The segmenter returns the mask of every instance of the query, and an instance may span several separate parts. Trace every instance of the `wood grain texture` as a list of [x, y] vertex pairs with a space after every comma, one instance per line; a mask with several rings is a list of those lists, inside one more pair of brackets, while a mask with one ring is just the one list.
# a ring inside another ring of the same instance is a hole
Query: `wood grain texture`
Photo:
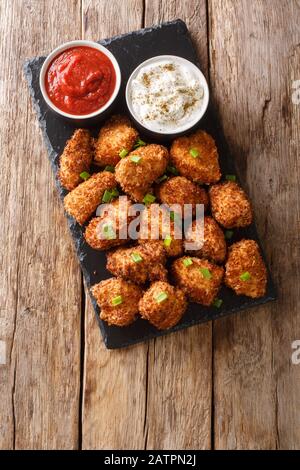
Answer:
[[[147, 409], [146, 421], [147, 439], [146, 445], [148, 449], [210, 449], [211, 441], [212, 359], [211, 322], [165, 337], [153, 340], [150, 344], [148, 366]], [[207, 44], [206, 1], [156, 1], [147, 0], [145, 4], [145, 27], [164, 21], [180, 18], [186, 21], [193, 38], [202, 66], [203, 72], [207, 73]]]
[[[82, 420], [82, 449], [143, 449], [145, 444], [144, 424], [146, 407], [147, 343], [122, 350], [106, 350], [96, 321], [94, 312], [87, 294], [85, 336], [86, 340], [85, 346], [84, 385]], [[83, 36], [87, 39], [97, 39], [104, 38], [138, 29], [142, 26], [143, 5], [142, 1], [133, 0], [108, 2], [104, 1], [84, 1], [82, 10], [84, 27]]]
[[299, 119], [300, 107], [292, 104], [292, 81], [300, 78], [300, 32], [299, 28], [300, 14], [299, 2], [293, 1], [256, 0], [252, 2], [245, 0], [229, 1], [209, 0], [211, 79], [214, 99], [218, 104], [218, 109], [235, 158], [238, 164], [238, 171], [251, 196], [259, 232], [279, 291], [279, 302], [250, 312], [214, 322], [215, 446], [222, 449], [295, 449], [300, 447], [300, 367], [291, 364], [291, 342], [299, 337], [300, 325], [299, 294], [299, 164], [297, 160], [299, 152]]
[[1, 51], [0, 55], [1, 117], [0, 139], [1, 159], [1, 201], [0, 205], [2, 225], [1, 238], [0, 338], [7, 343], [7, 363], [0, 366], [0, 449], [25, 448], [29, 449], [46, 448], [51, 449], [76, 448], [78, 439], [78, 410], [79, 394], [81, 277], [65, 222], [61, 205], [58, 200], [46, 151], [31, 102], [22, 69], [24, 58], [48, 52], [60, 43], [80, 35], [80, 3], [72, 0], [65, 4], [59, 1], [19, 1], [1, 0], [0, 8]]

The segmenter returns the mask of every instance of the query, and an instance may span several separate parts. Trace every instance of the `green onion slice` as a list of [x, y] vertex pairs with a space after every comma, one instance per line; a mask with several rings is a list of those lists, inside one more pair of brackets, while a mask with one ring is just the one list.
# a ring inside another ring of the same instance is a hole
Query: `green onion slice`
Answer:
[[162, 291], [162, 292], [158, 294], [155, 298], [155, 299], [157, 303], [160, 303], [164, 301], [168, 298], [168, 294], [166, 292]]
[[194, 158], [197, 158], [199, 155], [199, 151], [197, 149], [193, 148], [192, 147], [189, 151], [190, 155]]
[[144, 198], [143, 199], [144, 204], [148, 205], [149, 204], [153, 203], [156, 199], [156, 197], [151, 194], [146, 194]]
[[215, 298], [212, 305], [217, 308], [220, 308], [223, 303], [223, 300], [218, 298]]
[[112, 198], [112, 194], [111, 191], [105, 190], [105, 191], [102, 198], [102, 202], [104, 203], [108, 203], [110, 202]]
[[104, 171], [107, 171], [113, 173], [115, 172], [115, 167], [110, 165], [107, 165], [104, 169]]
[[137, 155], [132, 155], [130, 158], [131, 161], [137, 164], [141, 161], [142, 157]]
[[127, 149], [123, 148], [119, 153], [120, 158], [125, 158], [128, 154], [129, 153]]
[[181, 219], [179, 215], [180, 214], [175, 213], [177, 212], [171, 211], [170, 213], [170, 217], [171, 221], [173, 221], [175, 223], [179, 223]]
[[117, 197], [119, 194], [119, 192], [117, 188], [113, 188], [111, 192], [112, 197]]
[[116, 234], [113, 228], [110, 224], [104, 224], [102, 228], [103, 232], [104, 235], [107, 240], [112, 240], [116, 238]]
[[212, 278], [212, 275], [209, 269], [207, 268], [199, 268], [199, 270], [205, 279], [209, 279], [208, 280]]
[[87, 172], [85, 171], [81, 173], [80, 172], [80, 176], [83, 180], [87, 181], [86, 180], [90, 178], [91, 175]]
[[229, 240], [230, 239], [231, 239], [234, 233], [232, 230], [226, 230], [225, 233], [225, 238]]
[[228, 174], [225, 176], [226, 180], [231, 181], [236, 181], [236, 175], [232, 174]]
[[166, 175], [164, 175], [160, 177], [155, 181], [158, 185], [159, 184], [164, 181], [168, 179], [168, 176]]
[[112, 300], [112, 304], [113, 306], [117, 306], [123, 303], [123, 299], [122, 295], [119, 295], [115, 297]]
[[249, 272], [247, 271], [245, 272], [240, 275], [240, 279], [243, 281], [247, 281], [251, 279], [251, 276]]
[[172, 242], [172, 237], [169, 235], [168, 234], [164, 240], [164, 246], [168, 248], [168, 246], [169, 248]]
[[138, 138], [134, 146], [134, 149], [138, 149], [137, 148], [142, 146], [146, 146], [146, 143], [142, 140], [139, 138]]
[[193, 263], [192, 259], [190, 257], [188, 258], [183, 259], [183, 263], [185, 267], [188, 267], [192, 265]]
[[142, 261], [143, 261], [143, 260], [142, 256], [138, 253], [137, 252], [133, 252], [131, 255], [132, 260], [136, 263], [138, 263]]
[[167, 166], [167, 170], [170, 174], [171, 173], [176, 176], [180, 174], [179, 173], [177, 169], [175, 168], [177, 167], [171, 166]]

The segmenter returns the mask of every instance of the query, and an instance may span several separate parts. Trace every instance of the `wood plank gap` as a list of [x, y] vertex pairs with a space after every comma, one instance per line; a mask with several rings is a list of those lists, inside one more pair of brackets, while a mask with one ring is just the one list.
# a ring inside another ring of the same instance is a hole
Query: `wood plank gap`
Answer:
[[150, 344], [148, 344], [148, 346], [146, 356], [145, 385], [145, 397], [144, 426], [144, 450], [148, 449], [147, 448], [148, 438], [148, 425], [147, 420], [148, 416], [148, 403], [149, 383], [149, 352]]
[[84, 285], [83, 275], [81, 273], [81, 313], [80, 336], [80, 377], [79, 400], [78, 427], [78, 449], [82, 451], [82, 438], [83, 416], [83, 409], [84, 403], [83, 405], [84, 395], [84, 378], [85, 356], [85, 346], [86, 348], [85, 339], [85, 326], [86, 326], [85, 322], [86, 302], [86, 297]]

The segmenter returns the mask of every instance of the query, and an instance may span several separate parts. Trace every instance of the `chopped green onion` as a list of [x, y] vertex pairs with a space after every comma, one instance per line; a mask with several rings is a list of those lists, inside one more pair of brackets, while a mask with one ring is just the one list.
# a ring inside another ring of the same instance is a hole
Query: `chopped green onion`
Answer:
[[146, 194], [144, 198], [143, 199], [144, 204], [148, 205], [149, 204], [153, 203], [156, 199], [156, 197], [151, 194]]
[[232, 174], [228, 174], [225, 176], [226, 180], [231, 181], [236, 181], [236, 175]]
[[85, 171], [81, 173], [80, 172], [80, 176], [83, 180], [87, 181], [86, 180], [90, 178], [91, 175], [87, 172]]
[[171, 221], [173, 221], [175, 223], [179, 223], [181, 219], [179, 215], [173, 211], [170, 212], [170, 217]]
[[172, 237], [169, 235], [168, 234], [164, 240], [164, 246], [168, 248], [168, 246], [169, 248], [172, 242]]
[[112, 304], [113, 306], [117, 306], [123, 303], [123, 297], [120, 295], [115, 297], [112, 300]]
[[166, 175], [164, 175], [162, 176], [155, 181], [158, 185], [159, 184], [164, 181], [168, 179], [168, 176]]
[[188, 267], [192, 265], [193, 263], [192, 259], [190, 257], [188, 258], [183, 259], [183, 263], [185, 267]]
[[115, 167], [110, 165], [107, 165], [104, 169], [104, 171], [107, 171], [113, 173], [115, 172]]
[[231, 239], [234, 233], [232, 230], [226, 230], [225, 233], [225, 238], [229, 240], [230, 239]]
[[113, 228], [110, 224], [105, 224], [102, 229], [105, 237], [108, 240], [112, 240], [116, 238], [116, 234]]
[[167, 170], [170, 174], [171, 173], [176, 176], [180, 174], [179, 173], [177, 169], [175, 168], [177, 167], [171, 166], [167, 166]]
[[134, 147], [134, 149], [137, 149], [138, 147], [145, 146], [146, 144], [144, 141], [139, 138], [138, 139], [135, 144]]
[[223, 303], [223, 300], [218, 298], [215, 298], [212, 305], [217, 308], [220, 308]]
[[247, 281], [251, 279], [251, 276], [249, 272], [247, 271], [245, 272], [240, 275], [240, 279], [243, 281]]
[[197, 158], [199, 155], [199, 151], [197, 149], [193, 148], [192, 147], [189, 151], [190, 155], [194, 158]]
[[119, 194], [119, 192], [117, 188], [113, 188], [111, 192], [112, 197], [117, 197]]
[[127, 149], [123, 148], [119, 153], [120, 158], [125, 158], [128, 154], [129, 153]]
[[105, 191], [102, 198], [102, 202], [105, 203], [109, 203], [111, 201], [112, 197], [112, 193], [110, 191], [106, 190]]
[[212, 278], [212, 275], [209, 269], [207, 268], [199, 268], [199, 270], [205, 279], [209, 279], [208, 280]]
[[130, 158], [131, 161], [137, 164], [139, 163], [142, 158], [141, 156], [136, 155], [132, 155]]
[[167, 293], [163, 291], [164, 292], [162, 292], [155, 297], [156, 302], [159, 303], [163, 302], [164, 301], [168, 298], [168, 294]]
[[142, 261], [143, 261], [143, 260], [142, 256], [138, 253], [137, 252], [133, 252], [131, 255], [132, 260], [136, 263], [138, 263]]

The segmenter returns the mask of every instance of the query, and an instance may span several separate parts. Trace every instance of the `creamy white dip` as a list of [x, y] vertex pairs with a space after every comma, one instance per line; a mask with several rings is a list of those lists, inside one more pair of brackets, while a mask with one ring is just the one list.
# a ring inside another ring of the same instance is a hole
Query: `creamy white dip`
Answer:
[[136, 76], [132, 79], [129, 93], [132, 109], [139, 122], [154, 131], [161, 132], [173, 131], [189, 124], [193, 124], [203, 104], [204, 90], [200, 83], [196, 68], [190, 62], [173, 59], [159, 59], [153, 63], [145, 64], [138, 72]]

